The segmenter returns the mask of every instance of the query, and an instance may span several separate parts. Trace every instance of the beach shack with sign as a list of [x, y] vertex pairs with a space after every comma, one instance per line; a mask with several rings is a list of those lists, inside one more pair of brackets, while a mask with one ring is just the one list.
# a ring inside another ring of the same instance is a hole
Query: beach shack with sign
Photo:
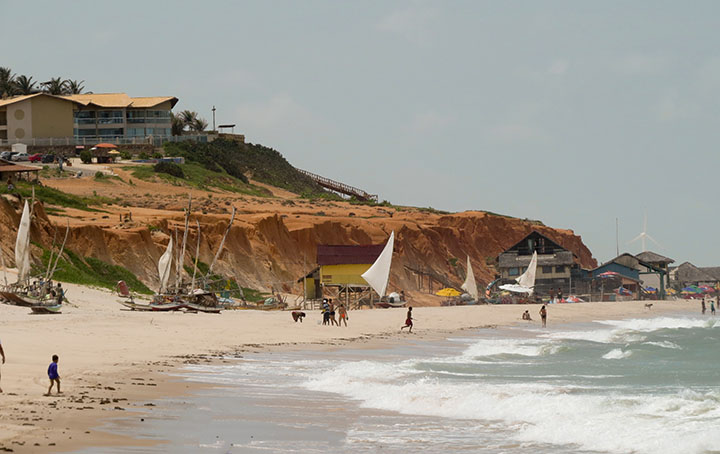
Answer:
[[319, 300], [323, 298], [331, 298], [351, 304], [358, 302], [364, 292], [368, 293], [369, 285], [362, 276], [376, 260], [384, 248], [384, 244], [378, 245], [317, 245], [317, 267], [298, 281], [303, 283], [305, 300]]

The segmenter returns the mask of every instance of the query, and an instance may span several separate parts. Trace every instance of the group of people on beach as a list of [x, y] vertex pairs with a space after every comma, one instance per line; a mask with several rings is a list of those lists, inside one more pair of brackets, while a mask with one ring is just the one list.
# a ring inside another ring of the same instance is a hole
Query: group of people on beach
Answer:
[[555, 303], [559, 303], [563, 301], [563, 294], [562, 290], [559, 286], [556, 290], [552, 288], [551, 287], [549, 294], [549, 303], [551, 304]]
[[[347, 328], [348, 317], [347, 310], [344, 304], [340, 304], [337, 308], [337, 314], [336, 309], [331, 299], [325, 298], [323, 300], [321, 313], [323, 318], [322, 324], [330, 326], [334, 325], [339, 327], [343, 322]], [[336, 320], [336, 314], [340, 318]]]
[[[707, 310], [706, 301], [706, 299], [707, 298], [703, 297], [701, 303], [701, 310], [702, 314], [705, 314]], [[710, 307], [711, 315], [716, 315], [715, 300], [710, 299]]]
[[[543, 305], [540, 310], [539, 312], [541, 319], [542, 327], [546, 327], [547, 315], [547, 310], [545, 305]], [[531, 314], [530, 316], [529, 310], [526, 310], [522, 315], [522, 320], [532, 321]]]
[[[52, 355], [52, 361], [49, 366], [47, 371], [48, 377], [50, 381], [50, 385], [47, 392], [44, 396], [50, 396], [52, 391], [53, 386], [56, 385], [57, 390], [57, 394], [62, 394], [60, 387], [60, 377], [58, 371], [58, 363], [59, 359], [58, 355]], [[6, 359], [4, 350], [1, 341], [0, 344], [0, 350], [1, 364], [5, 364]], [[0, 386], [0, 393], [4, 392]]]

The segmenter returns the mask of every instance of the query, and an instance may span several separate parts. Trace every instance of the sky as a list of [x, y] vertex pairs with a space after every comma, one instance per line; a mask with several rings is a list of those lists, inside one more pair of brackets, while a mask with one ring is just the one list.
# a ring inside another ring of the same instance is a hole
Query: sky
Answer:
[[642, 231], [646, 215], [648, 232], [659, 244], [648, 241], [648, 250], [701, 266], [720, 265], [718, 231], [720, 111], [720, 1], [622, 1], [221, 1], [25, 2], [1, 0], [0, 65], [42, 81], [55, 77], [84, 80], [86, 89], [95, 92], [125, 92], [132, 96], [174, 96], [180, 99], [174, 110], [195, 110], [212, 124], [212, 106], [216, 107], [216, 124], [235, 123], [248, 142], [264, 144], [281, 152], [293, 165], [361, 188], [395, 204], [428, 207], [450, 211], [482, 210], [541, 221], [550, 226], [574, 230], [601, 263], [615, 256], [617, 218], [620, 252], [641, 253], [641, 242], [628, 243]]

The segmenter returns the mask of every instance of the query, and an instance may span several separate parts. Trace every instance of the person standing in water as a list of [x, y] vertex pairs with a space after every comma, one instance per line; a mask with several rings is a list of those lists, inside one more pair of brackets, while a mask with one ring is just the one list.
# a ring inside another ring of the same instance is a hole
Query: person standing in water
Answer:
[[546, 327], [547, 311], [545, 305], [543, 305], [540, 310], [539, 313], [541, 317], [542, 327]]
[[703, 297], [701, 303], [701, 313], [704, 314], [706, 313], [706, 308], [705, 297]]
[[713, 300], [710, 301], [710, 305], [711, 315], [713, 315], [714, 316], [716, 311], [715, 308], [715, 301]]
[[412, 332], [413, 323], [412, 314], [412, 307], [409, 307], [407, 312], [405, 326], [400, 327], [401, 331], [405, 328], [409, 328], [408, 332]]

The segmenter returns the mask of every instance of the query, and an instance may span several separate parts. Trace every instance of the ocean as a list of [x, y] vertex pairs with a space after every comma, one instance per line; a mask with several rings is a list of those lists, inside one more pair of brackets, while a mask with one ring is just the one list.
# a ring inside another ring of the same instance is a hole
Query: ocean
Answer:
[[411, 335], [387, 348], [254, 354], [224, 365], [189, 365], [177, 379], [213, 384], [194, 395], [178, 399], [164, 399], [143, 424], [119, 420], [108, 424], [105, 429], [145, 438], [169, 441], [154, 448], [92, 448], [87, 453], [141, 452], [210, 453], [328, 452], [337, 453], [489, 453], [498, 454], [563, 453], [720, 453], [720, 368], [720, 322], [708, 317], [678, 315], [628, 320], [607, 320], [542, 329], [532, 326], [481, 330], [440, 341], [415, 341]]

